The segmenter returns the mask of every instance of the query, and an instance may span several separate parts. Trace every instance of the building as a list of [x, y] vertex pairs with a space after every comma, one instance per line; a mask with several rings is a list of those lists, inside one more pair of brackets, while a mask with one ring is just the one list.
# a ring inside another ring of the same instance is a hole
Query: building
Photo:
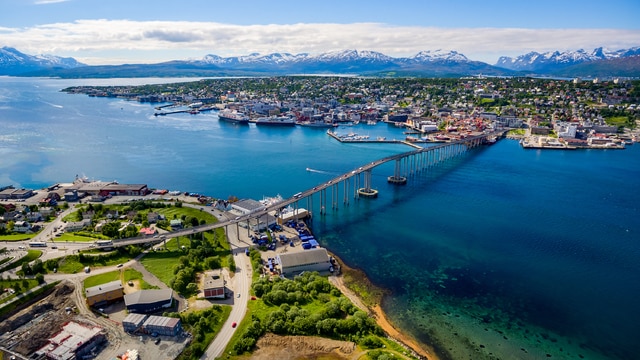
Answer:
[[156, 289], [154, 290], [141, 290], [130, 294], [124, 295], [125, 306], [130, 313], [149, 313], [163, 309], [170, 308], [173, 302], [173, 289]]
[[14, 224], [14, 228], [12, 229], [16, 232], [22, 233], [26, 233], [30, 231], [31, 230], [31, 226], [29, 222], [25, 221], [17, 221]]
[[33, 191], [28, 189], [16, 189], [12, 187], [8, 187], [1, 191], [0, 192], [0, 199], [26, 199], [34, 195]]
[[90, 306], [105, 304], [116, 301], [120, 300], [124, 297], [124, 293], [123, 286], [119, 279], [111, 282], [95, 286], [85, 289], [85, 295], [87, 300], [87, 304]]
[[322, 248], [318, 248], [292, 253], [283, 253], [276, 256], [279, 269], [282, 275], [286, 276], [298, 274], [305, 271], [315, 271], [322, 272], [329, 271], [332, 265], [326, 249]]
[[174, 230], [178, 229], [182, 229], [183, 225], [183, 223], [181, 219], [173, 219], [171, 220], [170, 221], [170, 227]]
[[203, 289], [204, 297], [207, 298], [224, 299], [226, 296], [225, 285], [225, 281], [222, 276], [216, 275], [207, 276], [204, 281]]
[[264, 205], [258, 201], [251, 199], [244, 199], [246, 200], [241, 200], [231, 204], [231, 208], [237, 211], [244, 215], [249, 214], [264, 208]]
[[99, 195], [103, 196], [107, 196], [111, 195], [116, 196], [116, 195], [129, 196], [142, 196], [147, 195], [150, 191], [146, 184], [124, 184], [112, 183], [105, 186], [100, 189]]
[[147, 317], [147, 315], [142, 314], [130, 313], [123, 319], [122, 323], [124, 331], [130, 333], [134, 333], [142, 329], [142, 326]]
[[92, 224], [92, 220], [90, 219], [83, 219], [82, 221], [76, 222], [68, 222], [64, 227], [64, 231], [67, 232], [74, 232], [79, 231]]
[[84, 325], [74, 322], [69, 322], [63, 326], [62, 330], [53, 337], [48, 340], [48, 344], [36, 352], [37, 355], [45, 355], [47, 359], [58, 360], [64, 360], [81, 359], [85, 355], [89, 354], [96, 347], [106, 340], [106, 336], [101, 328], [93, 326]]
[[176, 318], [171, 318], [167, 317], [157, 316], [150, 315], [143, 323], [143, 328], [146, 333], [153, 334], [169, 336], [174, 336], [178, 335], [181, 331], [181, 324], [180, 319]]

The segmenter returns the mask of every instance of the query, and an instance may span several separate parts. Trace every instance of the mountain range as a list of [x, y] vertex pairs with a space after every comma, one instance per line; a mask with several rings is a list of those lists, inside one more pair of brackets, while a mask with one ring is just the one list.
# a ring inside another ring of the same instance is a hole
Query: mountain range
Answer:
[[27, 55], [13, 48], [3, 47], [0, 51], [0, 75], [23, 76], [52, 76], [68, 78], [111, 77], [192, 76], [196, 77], [211, 76], [246, 76], [304, 74], [346, 74], [380, 76], [407, 76], [450, 77], [470, 75], [507, 76], [539, 75], [544, 76], [613, 76], [640, 77], [640, 47], [612, 51], [602, 48], [597, 48], [590, 52], [584, 50], [540, 53], [532, 52], [514, 58], [501, 56], [495, 65], [469, 59], [459, 52], [448, 50], [422, 51], [411, 57], [391, 57], [379, 52], [363, 50], [348, 50], [328, 52], [313, 55], [307, 54], [274, 53], [265, 55], [255, 53], [243, 56], [225, 57], [211, 54], [199, 59], [177, 60], [154, 64], [105, 65], [91, 66], [79, 62], [74, 59], [47, 55]]

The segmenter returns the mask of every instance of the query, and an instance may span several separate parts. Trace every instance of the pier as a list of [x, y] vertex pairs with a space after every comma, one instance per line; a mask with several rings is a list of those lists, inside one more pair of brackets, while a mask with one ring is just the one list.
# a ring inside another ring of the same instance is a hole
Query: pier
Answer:
[[367, 137], [361, 137], [357, 138], [353, 137], [342, 137], [333, 132], [328, 129], [327, 134], [338, 141], [342, 143], [371, 143], [402, 144], [413, 147], [413, 148], [422, 149], [423, 147], [408, 141], [404, 140], [400, 140], [392, 139], [394, 140], [380, 139], [381, 138], [375, 139], [370, 139]]

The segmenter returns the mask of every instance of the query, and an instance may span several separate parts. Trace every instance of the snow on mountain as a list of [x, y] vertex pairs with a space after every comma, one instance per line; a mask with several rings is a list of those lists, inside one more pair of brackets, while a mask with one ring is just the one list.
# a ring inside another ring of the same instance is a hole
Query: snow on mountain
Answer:
[[61, 68], [68, 69], [83, 66], [85, 65], [72, 58], [68, 58], [49, 55], [39, 55], [33, 56], [25, 54], [11, 47], [2, 47], [0, 50], [0, 75], [14, 75], [27, 72], [49, 68]]
[[543, 53], [531, 52], [514, 58], [510, 57], [500, 57], [497, 62], [496, 66], [512, 70], [531, 71], [552, 71], [564, 67], [592, 61], [612, 59], [622, 57], [632, 56], [640, 54], [640, 47], [613, 51], [602, 47], [599, 47], [590, 52], [583, 49], [579, 49], [574, 51], [551, 51]]
[[470, 60], [466, 56], [456, 51], [451, 50], [447, 51], [440, 49], [432, 51], [431, 50], [421, 51], [414, 56], [412, 60], [420, 62], [441, 61], [465, 62]]

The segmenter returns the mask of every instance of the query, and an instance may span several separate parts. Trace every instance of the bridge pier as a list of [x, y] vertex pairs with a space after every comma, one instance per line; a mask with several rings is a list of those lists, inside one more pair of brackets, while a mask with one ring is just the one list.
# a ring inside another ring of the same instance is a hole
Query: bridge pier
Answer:
[[401, 175], [401, 162], [403, 159], [407, 160], [406, 156], [405, 158], [397, 159], [395, 162], [395, 166], [394, 175], [388, 177], [387, 179], [389, 183], [397, 185], [404, 185], [408, 182], [406, 177]]
[[374, 189], [371, 188], [371, 170], [369, 169], [364, 172], [364, 187], [357, 190], [359, 195], [364, 197], [373, 198], [377, 197], [378, 193], [378, 191]]

